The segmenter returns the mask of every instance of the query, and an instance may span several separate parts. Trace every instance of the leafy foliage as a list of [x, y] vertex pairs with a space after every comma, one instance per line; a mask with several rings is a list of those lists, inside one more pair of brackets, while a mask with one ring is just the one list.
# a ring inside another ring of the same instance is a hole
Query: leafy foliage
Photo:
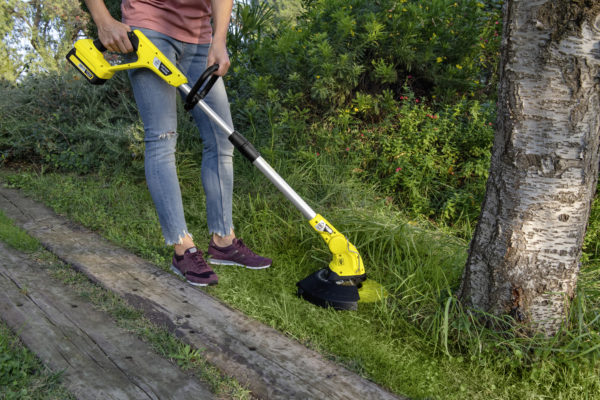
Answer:
[[[317, 154], [331, 153], [368, 182], [376, 182], [384, 193], [411, 215], [452, 222], [458, 219], [475, 220], [484, 191], [495, 116], [492, 93], [495, 89], [495, 63], [499, 42], [499, 2], [455, 1], [436, 1], [426, 4], [414, 1], [339, 1], [305, 1], [305, 10], [293, 21], [256, 29], [256, 21], [269, 20], [270, 10], [252, 1], [243, 5], [244, 13], [236, 13], [236, 31], [229, 36], [234, 50], [234, 66], [228, 82], [238, 125], [251, 132], [254, 140], [264, 147], [295, 151], [300, 149]], [[246, 23], [251, 34], [244, 41], [236, 32], [243, 30]]]
[[68, 73], [28, 76], [20, 86], [4, 85], [0, 87], [0, 156], [2, 161], [24, 161], [40, 165], [47, 169], [85, 173], [98, 169], [103, 165], [111, 165], [111, 168], [131, 167], [142, 156], [141, 141], [143, 134], [139, 127], [131, 124], [138, 121], [137, 112], [123, 76], [119, 76], [104, 86], [90, 90], [87, 83], [74, 70]]
[[488, 103], [482, 104], [475, 101], [465, 101], [445, 106], [436, 113], [427, 106], [417, 103], [418, 99], [406, 95], [401, 103], [394, 105], [396, 109], [387, 113], [382, 122], [376, 125], [351, 128], [347, 140], [347, 151], [356, 152], [361, 164], [357, 172], [366, 180], [377, 179], [383, 192], [393, 197], [403, 210], [410, 210], [410, 214], [436, 218], [440, 221], [453, 221], [466, 217], [473, 221], [477, 218], [480, 203], [485, 191], [493, 133], [490, 121], [494, 119], [494, 111]]
[[[239, 65], [249, 68], [254, 74], [273, 77], [283, 92], [301, 93], [301, 104], [326, 112], [351, 101], [355, 92], [379, 93], [384, 89], [390, 89], [397, 98], [402, 94], [406, 76], [412, 75], [411, 86], [418, 94], [437, 95], [444, 94], [445, 98], [451, 98], [457, 93], [479, 90], [486, 92], [493, 91], [490, 78], [490, 54], [494, 60], [497, 51], [499, 30], [498, 17], [500, 2], [489, 2], [488, 6], [476, 0], [455, 1], [439, 0], [427, 3], [406, 0], [373, 2], [364, 0], [307, 1], [305, 12], [298, 16], [295, 24], [282, 24], [274, 31], [264, 33], [259, 45], [256, 41], [248, 41], [239, 46], [234, 34], [232, 38]], [[255, 5], [254, 15], [262, 13]], [[237, 25], [244, 26], [243, 18]]]
[[5, 0], [0, 5], [0, 34], [3, 39], [0, 45], [0, 79], [11, 81], [29, 74], [35, 74], [41, 72], [57, 71], [65, 64], [64, 56], [78, 35], [86, 25], [88, 20], [87, 14], [82, 11], [77, 0], [37, 0], [29, 1]]

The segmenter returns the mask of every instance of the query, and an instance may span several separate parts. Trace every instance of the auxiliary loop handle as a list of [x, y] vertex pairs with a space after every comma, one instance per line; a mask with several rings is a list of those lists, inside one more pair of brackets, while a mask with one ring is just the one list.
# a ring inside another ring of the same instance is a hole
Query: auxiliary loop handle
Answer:
[[[218, 79], [220, 77], [212, 74], [219, 69], [219, 64], [214, 64], [206, 69], [198, 79], [191, 90], [186, 97], [184, 106], [185, 110], [189, 111], [201, 100], [206, 96]], [[208, 81], [202, 90], [198, 93], [199, 90], [202, 86], [208, 79]]]

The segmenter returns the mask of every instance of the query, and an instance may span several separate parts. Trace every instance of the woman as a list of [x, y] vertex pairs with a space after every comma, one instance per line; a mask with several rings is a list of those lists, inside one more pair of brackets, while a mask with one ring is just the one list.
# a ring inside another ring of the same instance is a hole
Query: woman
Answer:
[[[99, 39], [109, 51], [127, 53], [134, 51], [126, 33], [138, 28], [185, 74], [190, 82], [194, 82], [209, 65], [219, 64], [216, 75], [224, 77], [230, 65], [226, 42], [233, 0], [123, 0], [121, 5], [123, 22], [116, 21], [110, 14], [103, 0], [85, 0], [98, 30]], [[151, 71], [143, 68], [128, 72], [145, 132], [145, 170], [147, 184], [156, 208], [166, 244], [174, 246], [172, 269], [193, 285], [202, 286], [217, 284], [218, 277], [206, 262], [202, 253], [195, 245], [186, 225], [175, 163], [175, 149], [177, 136], [176, 115], [176, 90]], [[210, 264], [238, 265], [253, 269], [268, 268], [273, 261], [252, 252], [234, 233], [232, 217], [233, 164], [232, 160], [234, 147], [216, 125], [197, 108], [193, 113], [203, 144], [201, 177], [206, 197], [207, 222], [211, 237], [208, 250]], [[233, 125], [223, 80], [219, 79], [204, 100], [229, 124]]]

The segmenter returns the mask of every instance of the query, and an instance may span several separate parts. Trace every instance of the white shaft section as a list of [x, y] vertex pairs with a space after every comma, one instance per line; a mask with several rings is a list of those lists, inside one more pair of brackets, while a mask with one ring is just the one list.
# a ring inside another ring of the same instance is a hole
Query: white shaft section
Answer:
[[[287, 183], [262, 157], [258, 157], [253, 163], [282, 193], [303, 215], [307, 219], [312, 220], [317, 214]], [[234, 133], [234, 129], [231, 127], [202, 100], [200, 100], [196, 105], [206, 113], [208, 117], [223, 129], [229, 136]], [[191, 90], [191, 88], [186, 83], [178, 87], [186, 97]]]

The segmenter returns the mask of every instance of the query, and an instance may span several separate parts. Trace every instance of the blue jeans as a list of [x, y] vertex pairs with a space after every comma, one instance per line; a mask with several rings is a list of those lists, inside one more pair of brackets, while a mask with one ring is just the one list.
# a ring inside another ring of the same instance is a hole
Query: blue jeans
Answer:
[[[165, 241], [167, 245], [180, 244], [185, 235], [189, 235], [184, 215], [181, 193], [175, 163], [175, 153], [177, 138], [176, 89], [165, 82], [158, 75], [147, 69], [142, 68], [128, 71], [135, 98], [144, 127], [145, 135], [145, 171], [147, 184], [157, 212]], [[232, 232], [233, 148], [226, 134], [196, 107], [192, 112], [203, 143], [201, 170], [201, 177], [206, 199], [206, 210], [209, 233], [225, 236]], [[163, 34], [148, 29], [136, 28], [143, 32], [165, 56], [169, 58], [188, 79], [191, 87], [206, 68], [206, 61], [209, 45], [203, 45], [184, 43]], [[219, 79], [204, 100], [224, 120], [233, 126], [229, 105], [223, 81]]]

